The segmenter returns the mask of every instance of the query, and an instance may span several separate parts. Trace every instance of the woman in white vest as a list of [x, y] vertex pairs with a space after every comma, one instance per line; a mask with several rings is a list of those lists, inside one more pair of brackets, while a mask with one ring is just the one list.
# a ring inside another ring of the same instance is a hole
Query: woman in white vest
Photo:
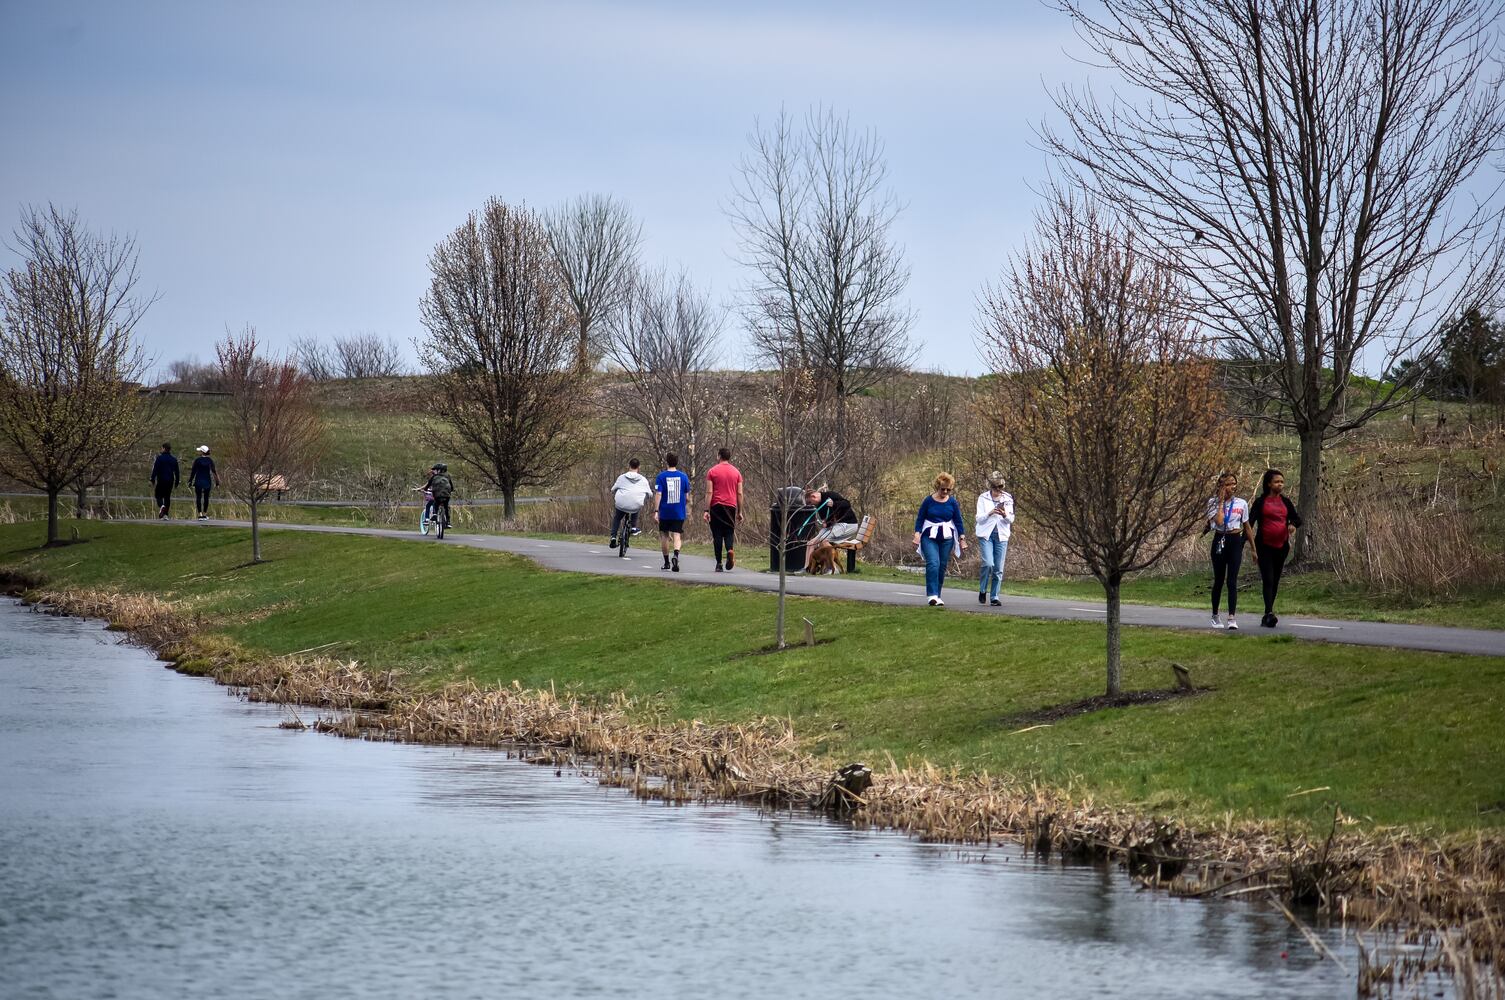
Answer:
[[1004, 490], [1007, 481], [1001, 472], [994, 470], [987, 475], [988, 488], [977, 497], [975, 522], [981, 560], [978, 600], [980, 604], [990, 602], [993, 607], [1001, 606], [999, 591], [1004, 573], [1004, 566], [1008, 544], [1015, 515], [1013, 497]]

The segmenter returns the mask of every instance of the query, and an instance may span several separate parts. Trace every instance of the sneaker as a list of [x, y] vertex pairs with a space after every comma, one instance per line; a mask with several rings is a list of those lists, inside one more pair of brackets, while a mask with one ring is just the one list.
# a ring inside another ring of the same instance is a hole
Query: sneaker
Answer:
[[641, 534], [642, 530], [637, 527], [632, 527], [630, 532], [632, 536], [636, 536]]
[[1227, 622], [1227, 630], [1239, 630], [1239, 626], [1234, 618], [1230, 617]]
[[1214, 629], [1220, 629], [1224, 627], [1217, 614], [1212, 614], [1210, 621], [1210, 627]]
[[1278, 616], [1272, 613], [1270, 616], [1270, 627], [1277, 627], [1279, 620]]
[[616, 537], [611, 537], [609, 540], [608, 546], [611, 550], [617, 548], [618, 543]]
[[165, 519], [167, 516], [167, 508], [164, 506], [159, 506], [159, 510], [158, 515], [159, 519]]
[[734, 554], [732, 550], [728, 549], [726, 554], [725, 567], [729, 572], [734, 566]]
[[943, 599], [939, 597], [937, 597], [934, 599], [937, 606], [945, 606], [945, 603]]
[[719, 573], [723, 572], [723, 565], [718, 562], [715, 567], [715, 572]]
[[673, 572], [680, 572], [679, 556], [677, 554], [673, 556], [672, 561], [671, 568]]
[[1260, 623], [1262, 627], [1270, 628], [1274, 627], [1273, 614], [1267, 613], [1262, 616]]
[[993, 607], [1001, 607], [1001, 601], [999, 598], [995, 597], [990, 600], [990, 605]]
[[928, 604], [933, 607], [938, 605], [939, 601], [937, 597], [932, 596], [928, 598]]
[[198, 520], [207, 520], [208, 516], [205, 512], [198, 515]]
[[985, 604], [987, 600], [986, 592], [980, 592], [978, 595], [978, 604]]

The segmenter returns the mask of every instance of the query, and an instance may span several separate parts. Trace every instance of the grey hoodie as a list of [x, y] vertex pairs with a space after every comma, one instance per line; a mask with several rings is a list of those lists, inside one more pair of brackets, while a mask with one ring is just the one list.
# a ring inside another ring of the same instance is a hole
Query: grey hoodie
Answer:
[[612, 488], [615, 507], [619, 510], [630, 513], [635, 513], [641, 510], [648, 497], [652, 494], [652, 486], [647, 479], [637, 472], [629, 471], [619, 476]]

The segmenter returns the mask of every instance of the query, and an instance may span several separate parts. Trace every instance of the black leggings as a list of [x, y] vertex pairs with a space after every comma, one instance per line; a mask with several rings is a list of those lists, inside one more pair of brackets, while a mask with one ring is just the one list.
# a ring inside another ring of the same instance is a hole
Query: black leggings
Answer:
[[1242, 534], [1234, 533], [1228, 535], [1216, 534], [1212, 543], [1210, 556], [1213, 570], [1212, 613], [1217, 615], [1226, 576], [1228, 596], [1228, 612], [1230, 617], [1236, 615], [1237, 599], [1237, 579], [1241, 564], [1244, 541]]
[[1266, 615], [1274, 614], [1274, 605], [1284, 564], [1289, 554], [1290, 549], [1289, 544], [1276, 548], [1257, 543], [1258, 564], [1263, 588], [1263, 595]]
[[195, 486], [195, 501], [196, 513], [201, 514], [207, 514], [209, 509], [209, 502], [211, 491], [211, 487], [201, 487]]
[[714, 504], [709, 509], [710, 515], [709, 524], [712, 536], [714, 556], [718, 565], [722, 562], [724, 548], [729, 554], [734, 548], [734, 539], [737, 509], [734, 505]]

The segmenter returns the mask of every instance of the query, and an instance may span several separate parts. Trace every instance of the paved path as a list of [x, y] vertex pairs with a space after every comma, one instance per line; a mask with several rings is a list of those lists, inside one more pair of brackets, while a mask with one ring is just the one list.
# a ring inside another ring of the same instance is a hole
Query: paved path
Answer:
[[[658, 579], [676, 583], [736, 586], [751, 590], [777, 591], [777, 576], [757, 571], [764, 565], [761, 559], [728, 573], [717, 574], [709, 556], [683, 555], [680, 574], [663, 572], [656, 540], [645, 532], [625, 559], [602, 544], [549, 541], [514, 536], [450, 534], [441, 542], [409, 530], [304, 525], [264, 524], [262, 531], [292, 530], [385, 537], [429, 544], [456, 545], [521, 554], [546, 567], [557, 570]], [[1257, 627], [1257, 618], [1251, 618], [1242, 632], [1213, 632], [1207, 625], [1208, 613], [1202, 610], [1123, 604], [1122, 619], [1125, 624], [1190, 629], [1236, 641], [1243, 635], [1285, 634], [1304, 640], [1505, 657], [1505, 631], [1352, 621], [1286, 616], [1274, 630]], [[971, 590], [948, 591], [945, 611], [926, 607], [922, 582], [911, 585], [887, 581], [867, 581], [844, 576], [809, 577], [797, 575], [788, 578], [788, 593], [917, 607], [917, 613], [999, 614], [1061, 620], [1101, 620], [1107, 612], [1100, 602], [1005, 596], [1001, 609], [978, 605]], [[249, 527], [249, 522], [214, 520], [199, 523], [209, 526]], [[140, 522], [183, 524], [182, 520]], [[762, 557], [762, 548], [752, 550]]]

